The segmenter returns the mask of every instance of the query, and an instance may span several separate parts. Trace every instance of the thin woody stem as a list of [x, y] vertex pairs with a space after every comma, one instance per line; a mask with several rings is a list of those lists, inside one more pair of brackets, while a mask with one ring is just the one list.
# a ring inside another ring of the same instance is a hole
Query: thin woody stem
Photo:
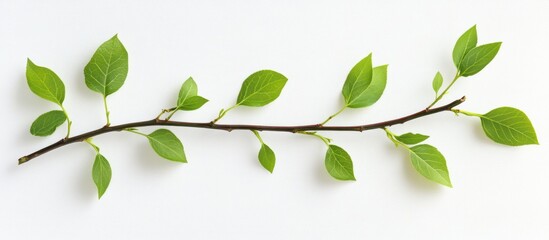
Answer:
[[170, 126], [196, 128], [200, 128], [229, 131], [236, 130], [245, 130], [286, 132], [293, 133], [308, 131], [356, 131], [360, 132], [375, 129], [380, 129], [394, 125], [404, 123], [414, 119], [445, 111], [452, 111], [452, 109], [465, 101], [465, 97], [463, 97], [441, 107], [433, 108], [428, 108], [403, 117], [381, 122], [363, 125], [347, 126], [324, 126], [320, 124], [289, 126], [276, 126], [254, 125], [226, 124], [216, 124], [212, 122], [184, 122], [155, 119], [112, 126], [108, 126], [75, 136], [62, 139], [52, 144], [26, 156], [19, 158], [19, 165], [27, 162], [45, 153], [72, 143], [84, 141], [89, 138], [110, 132], [121, 131], [138, 127], [155, 126]]

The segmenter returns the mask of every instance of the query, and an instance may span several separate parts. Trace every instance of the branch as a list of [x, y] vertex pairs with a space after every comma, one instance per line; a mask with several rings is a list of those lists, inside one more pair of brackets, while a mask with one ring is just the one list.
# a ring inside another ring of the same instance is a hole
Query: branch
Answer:
[[107, 126], [85, 133], [72, 137], [62, 139], [52, 144], [26, 156], [19, 158], [18, 163], [22, 164], [31, 160], [45, 153], [72, 143], [84, 141], [89, 138], [110, 132], [121, 131], [128, 128], [132, 128], [150, 126], [171, 126], [197, 128], [201, 128], [230, 131], [235, 130], [245, 130], [268, 131], [286, 132], [295, 133], [301, 131], [358, 131], [360, 132], [375, 129], [384, 128], [390, 126], [407, 122], [414, 119], [444, 111], [451, 111], [452, 108], [459, 105], [465, 101], [465, 97], [461, 98], [441, 107], [433, 108], [427, 108], [410, 115], [395, 119], [366, 125], [346, 126], [324, 126], [320, 124], [292, 126], [279, 126], [247, 125], [219, 124], [211, 122], [202, 123], [196, 122], [185, 122], [155, 119], [112, 126]]

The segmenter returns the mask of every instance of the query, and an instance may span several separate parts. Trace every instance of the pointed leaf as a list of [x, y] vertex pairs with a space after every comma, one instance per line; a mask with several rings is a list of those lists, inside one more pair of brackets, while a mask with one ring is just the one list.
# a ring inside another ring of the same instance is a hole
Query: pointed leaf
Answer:
[[45, 67], [38, 66], [33, 63], [30, 59], [27, 59], [27, 63], [26, 74], [27, 82], [31, 91], [40, 97], [47, 100], [55, 103], [62, 106], [65, 96], [65, 88], [64, 84], [60, 78], [51, 70]]
[[406, 133], [404, 134], [399, 136], [395, 136], [396, 139], [401, 142], [408, 145], [412, 145], [420, 143], [424, 141], [430, 137], [425, 135], [420, 134], [410, 133]]
[[437, 72], [433, 80], [432, 85], [433, 89], [437, 95], [443, 83], [443, 77], [440, 72]]
[[237, 105], [240, 105], [256, 107], [264, 106], [270, 103], [279, 97], [280, 94], [287, 81], [286, 77], [279, 73], [271, 70], [261, 70], [250, 75], [243, 83], [239, 93], [237, 101]]
[[177, 104], [179, 106], [183, 105], [186, 100], [191, 97], [196, 96], [197, 96], [198, 92], [197, 84], [196, 83], [191, 76], [182, 84], [181, 90], [180, 88]]
[[460, 75], [465, 77], [474, 75], [482, 70], [486, 66], [491, 62], [498, 52], [501, 46], [501, 42], [492, 43], [479, 46], [472, 49], [466, 54], [461, 63], [459, 68], [460, 72]]
[[426, 178], [430, 180], [449, 187], [453, 187], [452, 186], [450, 179], [448, 170], [446, 165], [446, 161], [443, 155], [434, 147], [426, 144], [422, 144], [410, 148], [411, 163], [416, 170], [418, 172]]
[[275, 165], [276, 159], [275, 154], [269, 146], [265, 144], [262, 144], [258, 156], [259, 161], [263, 167], [267, 170], [272, 173]]
[[329, 174], [334, 178], [340, 180], [356, 180], [354, 174], [353, 163], [349, 154], [345, 150], [338, 146], [334, 145], [329, 145], [325, 158], [325, 166]]
[[351, 105], [361, 98], [361, 96], [368, 88], [372, 81], [373, 74], [372, 59], [372, 54], [370, 54], [360, 61], [352, 68], [347, 77], [342, 90], [342, 94], [345, 100], [346, 105]]
[[[365, 88], [363, 92], [357, 95], [353, 95], [357, 97], [348, 103], [346, 107], [355, 108], [359, 108], [371, 106], [379, 100], [383, 93], [386, 85], [387, 77], [387, 65], [384, 65], [373, 68], [372, 72], [372, 79], [369, 85]], [[354, 85], [356, 86], [360, 84]]]
[[117, 91], [124, 84], [128, 71], [128, 54], [125, 48], [116, 35], [110, 39], [103, 43], [96, 51], [87, 65], [86, 64], [84, 71], [86, 86], [93, 91], [100, 93], [105, 97]]
[[194, 97], [187, 98], [183, 104], [177, 107], [179, 108], [177, 109], [190, 111], [192, 110], [195, 110], [201, 107], [206, 103], [208, 102], [208, 99], [206, 99], [200, 96], [192, 96]]
[[103, 195], [107, 189], [110, 183], [112, 174], [111, 168], [109, 163], [107, 159], [102, 155], [98, 153], [95, 158], [95, 159], [92, 170], [92, 177], [95, 184], [98, 190], [98, 198], [100, 199]]
[[532, 144], [539, 144], [536, 133], [532, 124], [526, 114], [519, 109], [508, 107], [500, 107], [480, 116], [482, 126], [485, 133], [489, 138], [498, 143], [513, 146], [518, 146]]
[[47, 136], [52, 134], [56, 129], [58, 127], [63, 124], [67, 120], [66, 116], [64, 112], [59, 110], [55, 110], [43, 114], [38, 117], [32, 124], [30, 130], [30, 134], [37, 136]]
[[147, 136], [151, 146], [158, 155], [168, 160], [186, 163], [187, 161], [185, 155], [183, 146], [180, 140], [170, 131], [166, 129], [158, 129]]
[[477, 42], [477, 36], [476, 25], [474, 25], [474, 26], [467, 30], [457, 41], [454, 47], [453, 52], [453, 61], [455, 65], [458, 69], [460, 68], [460, 64], [467, 53], [476, 46]]

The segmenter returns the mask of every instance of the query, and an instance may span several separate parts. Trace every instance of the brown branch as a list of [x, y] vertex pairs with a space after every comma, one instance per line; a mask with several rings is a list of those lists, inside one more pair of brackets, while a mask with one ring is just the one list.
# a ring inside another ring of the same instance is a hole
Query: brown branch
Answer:
[[247, 125], [217, 124], [210, 122], [203, 123], [193, 122], [186, 122], [174, 121], [155, 119], [112, 126], [107, 126], [92, 131], [68, 138], [62, 139], [48, 146], [26, 156], [19, 158], [19, 165], [27, 162], [43, 154], [66, 145], [77, 142], [81, 142], [89, 138], [113, 131], [121, 131], [128, 128], [132, 128], [150, 126], [171, 126], [197, 128], [201, 128], [230, 131], [235, 130], [247, 130], [268, 131], [287, 132], [294, 133], [302, 131], [359, 131], [359, 132], [386, 127], [407, 122], [414, 119], [444, 111], [449, 111], [454, 107], [459, 105], [465, 101], [465, 97], [461, 98], [441, 107], [424, 109], [415, 113], [400, 118], [371, 124], [351, 126], [324, 126], [320, 124], [292, 126], [279, 126]]

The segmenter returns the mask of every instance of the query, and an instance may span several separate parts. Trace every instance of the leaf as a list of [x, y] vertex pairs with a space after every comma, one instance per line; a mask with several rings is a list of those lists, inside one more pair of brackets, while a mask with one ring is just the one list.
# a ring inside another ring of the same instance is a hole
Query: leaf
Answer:
[[499, 51], [502, 42], [496, 42], [479, 46], [472, 49], [466, 54], [461, 63], [459, 68], [460, 72], [460, 75], [465, 77], [474, 75], [482, 70], [486, 66], [489, 64]]
[[449, 173], [446, 165], [446, 161], [443, 155], [434, 147], [426, 144], [422, 144], [410, 148], [411, 163], [416, 170], [418, 172], [426, 178], [430, 180], [449, 187], [453, 187], [452, 186], [449, 176]]
[[98, 190], [98, 198], [100, 199], [103, 195], [107, 189], [111, 180], [112, 173], [110, 165], [107, 159], [102, 155], [98, 153], [95, 158], [95, 159], [92, 170], [92, 177], [95, 184]]
[[110, 39], [103, 43], [96, 51], [88, 64], [84, 67], [85, 82], [90, 90], [100, 93], [105, 97], [115, 92], [122, 87], [126, 78], [128, 71], [128, 54], [125, 48], [116, 35]]
[[453, 55], [453, 61], [455, 65], [459, 70], [460, 68], [460, 64], [468, 52], [475, 47], [476, 47], [477, 41], [477, 36], [476, 25], [475, 25], [469, 29], [463, 34], [460, 37], [457, 41], [454, 47], [452, 57]]
[[177, 104], [179, 106], [183, 104], [189, 98], [195, 96], [197, 96], [198, 92], [197, 84], [196, 83], [191, 76], [182, 84], [181, 90], [180, 88]]
[[373, 68], [372, 80], [365, 90], [353, 99], [355, 100], [348, 102], [347, 107], [354, 108], [359, 108], [371, 106], [379, 100], [383, 93], [386, 85], [387, 75], [387, 65], [384, 65]]
[[65, 88], [64, 84], [60, 78], [51, 70], [45, 67], [38, 66], [33, 63], [30, 59], [27, 59], [27, 65], [26, 72], [27, 82], [31, 91], [40, 97], [47, 100], [55, 103], [62, 106], [65, 96]]
[[438, 96], [438, 91], [439, 91], [443, 83], [443, 76], [439, 73], [441, 72], [437, 72], [433, 80], [432, 85], [433, 89]]
[[370, 54], [360, 61], [353, 67], [349, 73], [345, 82], [342, 90], [342, 94], [345, 100], [346, 105], [351, 105], [355, 103], [355, 101], [359, 100], [361, 96], [368, 88], [372, 81], [373, 76], [372, 59], [372, 54]]
[[188, 98], [182, 105], [178, 106], [178, 109], [190, 111], [191, 110], [195, 110], [201, 107], [206, 103], [208, 102], [208, 99], [206, 99], [200, 96], [195, 96]]
[[430, 137], [425, 135], [420, 134], [410, 133], [406, 133], [404, 134], [399, 136], [395, 136], [396, 140], [408, 145], [412, 145], [420, 143], [424, 141]]
[[237, 101], [237, 105], [240, 105], [256, 107], [264, 106], [268, 104], [278, 98], [281, 92], [287, 81], [286, 77], [279, 73], [271, 70], [261, 70], [250, 75], [243, 83], [239, 93]]
[[32, 124], [30, 130], [30, 134], [37, 136], [46, 136], [50, 135], [61, 125], [67, 120], [66, 116], [64, 112], [59, 110], [55, 110], [43, 114], [38, 117]]
[[345, 150], [338, 146], [334, 145], [329, 145], [325, 158], [325, 166], [329, 174], [334, 178], [340, 180], [356, 180], [354, 175], [353, 168], [353, 163], [349, 154]]
[[539, 144], [534, 127], [525, 113], [518, 109], [509, 107], [500, 107], [480, 116], [482, 127], [485, 133], [489, 138], [498, 143], [511, 146], [518, 146], [532, 144]]
[[276, 159], [275, 154], [269, 146], [263, 143], [260, 149], [258, 156], [259, 161], [263, 167], [267, 170], [272, 173], [275, 165]]
[[146, 136], [148, 139], [151, 146], [158, 155], [166, 159], [173, 161], [185, 163], [187, 162], [185, 155], [183, 146], [180, 140], [170, 131], [166, 129], [159, 129]]

